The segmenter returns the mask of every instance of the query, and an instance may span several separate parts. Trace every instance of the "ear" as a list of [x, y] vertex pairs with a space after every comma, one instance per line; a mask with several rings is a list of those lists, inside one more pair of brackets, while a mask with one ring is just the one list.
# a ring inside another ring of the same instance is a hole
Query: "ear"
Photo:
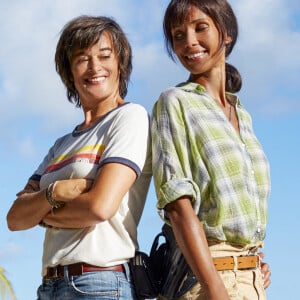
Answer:
[[226, 35], [225, 40], [225, 45], [227, 45], [231, 43], [232, 42], [232, 38], [230, 36]]

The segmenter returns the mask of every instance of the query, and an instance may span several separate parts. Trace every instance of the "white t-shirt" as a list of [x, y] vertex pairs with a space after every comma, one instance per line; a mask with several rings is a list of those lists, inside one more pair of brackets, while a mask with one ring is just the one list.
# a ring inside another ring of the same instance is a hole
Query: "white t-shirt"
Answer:
[[124, 164], [132, 168], [136, 173], [138, 177], [136, 181], [124, 197], [116, 214], [109, 220], [87, 228], [75, 229], [47, 228], [44, 241], [43, 264], [43, 275], [45, 275], [46, 268], [60, 264], [64, 265], [83, 262], [93, 265], [106, 267], [123, 263], [133, 256], [138, 245], [137, 240], [137, 228], [144, 206], [152, 174], [150, 148], [149, 116], [146, 110], [139, 104], [127, 103], [109, 112], [90, 128], [80, 131], [75, 130], [57, 140], [34, 174], [31, 179], [40, 180], [40, 188], [44, 189], [52, 182], [63, 179], [80, 178], [94, 179], [98, 170], [103, 164], [111, 162]]

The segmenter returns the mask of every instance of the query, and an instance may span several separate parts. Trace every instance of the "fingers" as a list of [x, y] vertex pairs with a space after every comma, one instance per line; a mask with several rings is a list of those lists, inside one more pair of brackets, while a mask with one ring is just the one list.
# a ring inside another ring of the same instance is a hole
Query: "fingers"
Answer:
[[265, 255], [262, 252], [257, 254], [260, 256], [261, 266], [261, 272], [264, 283], [263, 285], [265, 289], [269, 287], [271, 283], [271, 278], [270, 280], [271, 274], [270, 268], [269, 264], [262, 261], [263, 260]]
[[271, 283], [270, 276], [271, 278], [271, 272], [268, 264], [263, 262], [261, 264], [261, 270], [262, 276], [264, 283], [264, 285], [263, 285], [265, 289], [269, 287]]

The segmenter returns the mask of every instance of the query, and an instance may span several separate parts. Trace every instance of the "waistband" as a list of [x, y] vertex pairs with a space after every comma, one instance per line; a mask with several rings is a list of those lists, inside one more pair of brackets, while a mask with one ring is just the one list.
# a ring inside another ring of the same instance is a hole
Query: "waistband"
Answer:
[[53, 267], [48, 267], [47, 270], [46, 275], [42, 278], [46, 280], [53, 279], [63, 278], [66, 271], [68, 274], [68, 276], [79, 276], [86, 272], [105, 271], [114, 271], [119, 272], [126, 273], [124, 266], [125, 265], [118, 265], [107, 267], [103, 267], [95, 266], [84, 263], [74, 263], [76, 264], [72, 264], [64, 266], [60, 265]]
[[248, 255], [246, 256], [233, 256], [221, 257], [213, 258], [213, 262], [217, 270], [217, 271], [230, 270], [240, 270], [253, 269], [260, 268], [260, 259], [259, 255]]

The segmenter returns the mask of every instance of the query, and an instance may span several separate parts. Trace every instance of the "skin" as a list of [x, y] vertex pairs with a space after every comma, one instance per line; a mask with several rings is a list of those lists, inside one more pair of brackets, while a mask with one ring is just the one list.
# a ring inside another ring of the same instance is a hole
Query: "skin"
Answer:
[[264, 255], [263, 253], [259, 253], [259, 255], [261, 259], [261, 271], [264, 282], [264, 288], [266, 289], [270, 286], [271, 282], [271, 273], [270, 269], [269, 264], [266, 263], [262, 261], [264, 257]]
[[226, 289], [213, 263], [211, 255], [208, 246], [204, 230], [198, 218], [194, 212], [189, 198], [181, 198], [171, 203], [166, 206], [166, 210], [171, 223], [176, 240], [187, 262], [191, 268], [194, 274], [205, 290], [206, 296], [208, 300], [230, 300]]
[[[124, 196], [136, 179], [136, 173], [130, 168], [124, 165], [116, 163], [107, 163], [99, 170], [95, 180], [77, 179], [62, 180], [55, 183], [53, 191], [53, 199], [65, 202], [65, 207], [52, 210], [45, 196], [45, 190], [40, 190], [39, 181], [29, 180], [24, 189], [17, 194], [17, 198], [13, 204], [7, 215], [7, 222], [10, 230], [22, 230], [34, 227], [42, 221], [49, 225], [62, 228], [81, 228], [94, 225], [107, 220], [114, 216]], [[98, 43], [84, 50], [77, 50], [71, 64], [71, 69], [75, 86], [80, 97], [84, 118], [83, 122], [78, 129], [82, 129], [90, 127], [102, 116], [125, 101], [119, 96], [119, 78], [118, 59], [115, 53], [110, 35], [104, 31]], [[113, 187], [110, 182], [114, 182]]]
[[[50, 225], [63, 228], [79, 228], [93, 225], [111, 218], [117, 211], [122, 198], [134, 181], [136, 176], [132, 169], [120, 164], [107, 164], [99, 170], [97, 178], [93, 181], [82, 179], [74, 179], [57, 181], [53, 191], [54, 200], [66, 202], [64, 207], [51, 212], [51, 207], [45, 197], [45, 191], [39, 189], [39, 182], [30, 180], [23, 189], [17, 194], [17, 198], [7, 216], [8, 227], [12, 230], [23, 230], [36, 226], [41, 220]], [[83, 51], [78, 51], [72, 63], [73, 80], [79, 93], [84, 114], [84, 122], [80, 125], [80, 129], [86, 128], [92, 125], [103, 115], [123, 102], [119, 95], [118, 88], [118, 76], [117, 59], [113, 51], [109, 35], [104, 34], [99, 43]], [[194, 272], [201, 282], [204, 282], [210, 299], [229, 299], [224, 287], [212, 263], [204, 232], [190, 205], [190, 199], [182, 199], [167, 206], [167, 210], [173, 226], [175, 234], [181, 248], [191, 265], [195, 265]], [[180, 222], [185, 219], [185, 214], [193, 215], [188, 224]], [[265, 282], [269, 283], [269, 272], [266, 276]], [[194, 240], [191, 236], [199, 236], [202, 238]], [[113, 179], [114, 189], [110, 188]], [[196, 254], [195, 249], [201, 249]], [[263, 266], [268, 270], [267, 264]]]
[[[173, 45], [173, 49], [182, 65], [190, 72], [190, 81], [200, 84], [205, 87], [207, 91], [220, 106], [228, 118], [230, 113], [230, 104], [226, 101], [225, 90], [225, 44], [220, 48], [219, 41], [219, 33], [212, 19], [197, 8], [192, 6], [186, 22], [172, 29]], [[232, 124], [237, 131], [239, 132], [238, 122], [236, 114], [233, 114], [231, 118]], [[224, 42], [229, 43], [231, 42], [231, 38], [227, 36]]]
[[[223, 44], [220, 48], [219, 41], [219, 33], [212, 19], [197, 8], [192, 6], [185, 22], [179, 26], [172, 28], [172, 43], [174, 52], [183, 66], [190, 72], [190, 81], [201, 84], [220, 106], [229, 120], [230, 104], [227, 102], [225, 93], [225, 44], [230, 42], [231, 38], [227, 35]], [[191, 203], [191, 199], [187, 197], [182, 197], [171, 203], [166, 206], [166, 210], [171, 223], [175, 237], [182, 252], [196, 277], [203, 287], [208, 300], [230, 300], [229, 296], [221, 279], [213, 264], [212, 258], [209, 250], [204, 230], [201, 223], [193, 210]], [[269, 266], [263, 263], [262, 268], [265, 280], [265, 288], [270, 284], [270, 277]], [[235, 113], [231, 116], [231, 123], [238, 133], [239, 131], [238, 121]], [[231, 108], [234, 112], [234, 107]]]

